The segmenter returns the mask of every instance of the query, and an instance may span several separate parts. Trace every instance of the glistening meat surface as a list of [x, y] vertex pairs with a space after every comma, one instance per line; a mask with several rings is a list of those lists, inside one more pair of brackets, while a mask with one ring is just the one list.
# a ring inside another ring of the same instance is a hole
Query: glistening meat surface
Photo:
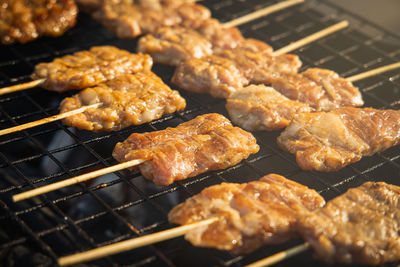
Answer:
[[376, 265], [392, 261], [396, 261], [400, 259], [400, 233], [399, 229], [400, 215], [400, 187], [380, 182], [368, 182], [356, 188], [350, 189], [345, 193], [328, 202], [326, 206], [316, 211], [305, 215], [299, 220], [296, 228], [301, 234], [304, 239], [311, 244], [317, 257], [323, 261], [330, 262], [372, 264]]
[[399, 143], [400, 139], [400, 111], [394, 110], [379, 110], [371, 108], [359, 108], [345, 107], [326, 112], [303, 113], [296, 116], [278, 138], [278, 143], [280, 147], [296, 155], [296, 160], [300, 167], [305, 170], [334, 171], [341, 169], [347, 165], [360, 160], [364, 156], [368, 156], [386, 149]]
[[281, 94], [271, 87], [268, 87], [264, 85], [249, 85], [231, 94], [227, 100], [226, 108], [233, 122], [243, 128], [250, 131], [263, 130], [272, 130], [286, 127], [294, 116], [299, 113], [306, 112], [311, 112], [312, 108], [305, 104], [297, 101], [291, 100]]
[[325, 69], [315, 68], [311, 68], [299, 74], [295, 73], [288, 74], [278, 78], [272, 83], [272, 87], [290, 99], [299, 101], [307, 104], [311, 107], [318, 111], [327, 111], [344, 106], [363, 106], [363, 101], [360, 91], [352, 83], [341, 77], [333, 71]]
[[241, 184], [231, 183], [225, 183], [208, 187], [171, 210], [169, 214], [169, 221], [178, 224], [186, 224], [215, 217], [219, 220], [204, 227], [192, 231], [184, 235], [186, 239], [196, 246], [213, 247], [223, 250], [227, 250], [237, 253], [245, 253], [256, 249], [263, 245], [278, 243], [297, 236], [296, 232], [293, 227], [302, 214], [322, 207], [325, 203], [324, 199], [315, 191], [279, 175], [269, 174], [256, 181]]
[[252, 134], [232, 125], [224, 116], [214, 113], [199, 116], [174, 128], [169, 128], [160, 131], [138, 134], [140, 133], [134, 133], [123, 142], [117, 144], [113, 152], [113, 157], [117, 160], [121, 162], [137, 159], [147, 160], [138, 166], [143, 176], [158, 185], [168, 185], [177, 180], [189, 178], [208, 171], [227, 168], [236, 164], [250, 155], [258, 152], [259, 148]]
[[67, 30], [75, 26], [78, 9], [73, 0], [0, 0], [0, 41], [4, 44], [11, 44], [15, 42], [25, 43], [33, 40], [41, 36], [47, 36], [56, 37], [61, 35]]
[[95, 87], [85, 89], [73, 97], [69, 97], [63, 100], [60, 106], [61, 113], [76, 109], [83, 106], [98, 103], [102, 103], [101, 107], [90, 109], [82, 113], [67, 117], [62, 121], [67, 125], [82, 129], [93, 131], [115, 131], [133, 125], [143, 124], [159, 118], [165, 114], [171, 113], [185, 108], [186, 104], [185, 99], [181, 97], [177, 91], [172, 90], [157, 76], [150, 71], [133, 74], [123, 74], [112, 80], [102, 83]]
[[48, 63], [41, 63], [35, 66], [34, 72], [31, 79], [45, 79], [45, 83], [41, 86], [49, 90], [60, 92], [75, 89], [84, 89], [115, 78], [121, 74], [134, 73], [141, 71], [150, 71], [153, 63], [152, 59], [149, 55], [141, 54], [134, 54], [124, 50], [111, 46], [94, 46], [90, 50], [77, 52], [71, 55], [67, 55], [56, 59]]

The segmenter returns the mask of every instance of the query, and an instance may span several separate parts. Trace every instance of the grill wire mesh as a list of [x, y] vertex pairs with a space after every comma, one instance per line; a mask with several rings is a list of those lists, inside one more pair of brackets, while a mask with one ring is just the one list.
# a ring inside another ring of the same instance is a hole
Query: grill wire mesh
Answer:
[[[177, 125], [198, 115], [210, 112], [217, 112], [227, 116], [223, 100], [179, 90], [189, 103], [184, 111], [169, 115], [148, 124], [130, 127], [118, 132], [96, 133], [85, 132], [63, 126], [60, 121], [0, 138], [0, 260], [6, 265], [25, 266], [30, 265], [53, 266], [58, 257], [173, 227], [167, 222], [167, 213], [174, 206], [208, 186], [224, 182], [248, 182], [269, 173], [278, 173], [315, 189], [319, 191], [326, 199], [330, 199], [368, 180], [379, 181], [400, 185], [400, 146], [394, 147], [333, 173], [304, 172], [296, 165], [294, 156], [280, 150], [275, 141], [280, 131], [254, 133], [262, 150], [238, 165], [225, 170], [211, 172], [164, 187], [157, 187], [147, 181], [137, 172], [122, 171], [15, 204], [11, 200], [11, 195], [97, 169], [116, 164], [111, 155], [114, 144], [128, 137], [130, 133], [158, 130]], [[295, 51], [304, 63], [303, 70], [313, 66], [331, 69], [346, 77], [400, 60], [400, 37], [324, 1], [308, 1], [302, 4], [253, 21], [239, 27], [245, 36], [260, 39], [278, 49], [292, 42], [344, 19], [350, 20], [350, 27]], [[35, 64], [96, 45], [110, 44], [135, 52], [136, 40], [119, 40], [86, 15], [81, 14], [76, 27], [57, 39], [43, 38], [25, 45], [0, 46], [0, 87], [28, 81]], [[264, 247], [248, 255], [238, 256], [218, 250], [192, 247], [182, 237], [91, 262], [90, 265], [137, 266], [242, 266], [302, 242], [297, 240], [280, 245]], [[37, 88], [0, 97], [0, 129], [6, 128], [56, 114], [60, 100], [76, 92], [60, 94]], [[366, 107], [399, 109], [400, 91], [400, 71], [392, 71], [356, 82], [362, 92]], [[208, 0], [200, 2], [212, 10], [214, 17], [222, 21], [227, 21], [276, 2], [261, 0]], [[309, 251], [277, 265], [285, 266], [317, 264]], [[173, 69], [165, 66], [156, 65], [153, 70], [175, 89], [169, 82]]]

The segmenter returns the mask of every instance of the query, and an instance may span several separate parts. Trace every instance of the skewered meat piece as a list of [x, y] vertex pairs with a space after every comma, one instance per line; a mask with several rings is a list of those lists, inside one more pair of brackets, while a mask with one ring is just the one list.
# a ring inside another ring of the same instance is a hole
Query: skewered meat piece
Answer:
[[328, 202], [326, 206], [301, 218], [298, 222], [297, 228], [305, 240], [310, 243], [314, 250], [317, 257], [322, 260], [328, 262], [354, 263], [369, 264], [382, 264], [386, 262], [395, 261], [400, 259], [400, 233], [399, 229], [400, 215], [400, 187], [387, 184], [383, 182], [367, 182], [357, 188], [350, 189], [344, 194]]
[[185, 235], [186, 239], [196, 246], [213, 247], [223, 250], [227, 250], [237, 253], [246, 253], [256, 249], [262, 245], [278, 243], [297, 236], [293, 226], [302, 214], [322, 207], [325, 203], [324, 199], [315, 191], [277, 174], [269, 174], [256, 181], [241, 184], [231, 183], [224, 183], [206, 188], [199, 193], [173, 208], [169, 214], [169, 221], [178, 224], [186, 224], [215, 217], [219, 220], [207, 226], [191, 231]]
[[80, 51], [73, 54], [58, 58], [49, 63], [41, 63], [36, 66], [31, 78], [35, 79], [45, 79], [45, 83], [42, 85], [45, 89], [60, 92], [75, 89], [82, 89], [94, 86], [105, 81], [113, 79], [118, 76], [125, 73], [137, 73], [135, 72], [150, 70], [153, 64], [152, 59], [149, 55], [140, 54], [133, 54], [127, 51], [111, 46], [96, 46], [87, 51]]
[[218, 114], [208, 114], [199, 116], [192, 120], [181, 124], [175, 128], [169, 128], [159, 131], [140, 134], [135, 132], [125, 141], [117, 144], [113, 152], [113, 157], [117, 160], [121, 162], [137, 159], [147, 160], [138, 166], [140, 171], [144, 177], [152, 181], [157, 185], [168, 185], [178, 180], [189, 178], [208, 171], [227, 168], [236, 164], [247, 157], [251, 154], [258, 152], [259, 148], [254, 137], [249, 133], [237, 127], [233, 127], [228, 119]]
[[79, 7], [79, 10], [90, 13], [100, 8], [105, 4], [109, 3], [114, 4], [130, 4], [130, 5], [134, 4], [143, 7], [155, 9], [160, 10], [165, 6], [178, 5], [185, 3], [191, 3], [196, 2], [191, 0], [75, 0]]
[[150, 54], [155, 62], [168, 65], [177, 66], [181, 62], [193, 58], [199, 58], [212, 54], [212, 44], [203, 36], [194, 30], [182, 27], [160, 27], [153, 33], [139, 39], [137, 51]]
[[361, 94], [357, 87], [353, 86], [352, 83], [341, 77], [333, 71], [325, 69], [314, 68], [310, 68], [300, 74], [294, 73], [289, 74], [276, 79], [271, 86], [287, 97], [307, 104], [319, 111], [327, 111], [344, 106], [362, 106], [363, 102]]
[[[225, 28], [215, 19], [202, 20], [199, 26], [192, 28], [178, 26], [170, 27], [159, 27], [156, 31], [141, 38], [138, 43], [138, 51], [144, 53], [150, 54], [156, 62], [168, 65], [176, 66], [181, 62], [193, 58], [200, 58], [211, 54], [213, 48], [231, 49], [245, 41], [238, 28]], [[262, 44], [262, 42], [253, 40], [249, 42]], [[272, 48], [266, 45], [266, 47], [272, 51]]]
[[210, 17], [210, 11], [205, 7], [191, 3], [184, 3], [178, 6], [171, 1], [168, 1], [172, 3], [163, 6], [162, 10], [139, 6], [140, 5], [125, 3], [121, 0], [116, 3], [108, 2], [102, 5], [100, 9], [93, 13], [93, 17], [101, 23], [118, 37], [121, 38], [134, 38], [142, 34], [153, 32], [158, 28], [163, 26], [182, 25], [195, 25], [201, 21]]
[[56, 37], [61, 35], [67, 30], [75, 25], [78, 10], [73, 0], [0, 0], [0, 33], [1, 43], [6, 44], [11, 44], [15, 42], [25, 43], [36, 39], [41, 36], [47, 36]]
[[227, 100], [226, 108], [230, 116], [231, 120], [242, 128], [250, 131], [263, 130], [271, 130], [283, 128], [287, 126], [294, 115], [303, 112], [310, 112], [313, 110], [308, 105], [297, 101], [291, 100], [281, 94], [271, 87], [269, 87], [262, 85], [250, 85], [231, 94]]
[[296, 116], [278, 138], [278, 143], [282, 149], [286, 150], [296, 155], [296, 160], [300, 167], [305, 170], [334, 171], [341, 169], [347, 165], [360, 160], [362, 156], [368, 156], [386, 149], [399, 143], [400, 137], [400, 112], [395, 110], [378, 110], [371, 108], [362, 108], [344, 107], [328, 112], [303, 113]]
[[226, 98], [235, 91], [249, 84], [270, 84], [276, 79], [289, 73], [298, 71], [301, 66], [301, 61], [297, 56], [288, 54], [277, 56], [268, 55], [269, 50], [262, 46], [257, 46], [241, 45], [231, 50], [224, 50], [215, 54], [201, 58], [202, 59], [193, 58], [180, 64], [176, 69], [172, 78], [172, 82], [183, 89], [199, 93], [210, 93], [212, 96]]
[[95, 87], [88, 88], [73, 96], [63, 100], [60, 106], [61, 112], [65, 112], [79, 108], [83, 106], [98, 103], [103, 103], [100, 107], [87, 110], [84, 112], [66, 118], [62, 121], [67, 125], [82, 129], [93, 131], [102, 131], [119, 130], [128, 126], [146, 123], [159, 118], [165, 114], [171, 113], [185, 108], [186, 102], [177, 91], [171, 90], [156, 74], [150, 72], [141, 72], [134, 74], [123, 74], [112, 80], [102, 83]]

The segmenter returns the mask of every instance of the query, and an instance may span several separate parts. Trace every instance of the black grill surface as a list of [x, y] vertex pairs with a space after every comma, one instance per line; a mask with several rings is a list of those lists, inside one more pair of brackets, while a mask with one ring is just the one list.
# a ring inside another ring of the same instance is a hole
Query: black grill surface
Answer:
[[[383, 181], [400, 186], [400, 146], [394, 147], [333, 173], [303, 172], [295, 162], [294, 156], [281, 151], [276, 144], [276, 138], [280, 132], [256, 132], [255, 136], [261, 147], [260, 152], [237, 165], [226, 170], [211, 172], [164, 187], [157, 187], [146, 180], [137, 172], [122, 171], [104, 176], [90, 182], [76, 185], [15, 204], [11, 200], [11, 195], [50, 183], [115, 164], [111, 156], [114, 145], [128, 137], [130, 133], [159, 130], [171, 126], [175, 126], [200, 114], [215, 112], [227, 115], [223, 100], [179, 90], [189, 103], [184, 111], [166, 116], [149, 124], [127, 128], [118, 132], [92, 133], [69, 128], [57, 122], [6, 136], [0, 137], [0, 259], [4, 266], [54, 266], [58, 257], [67, 255], [173, 227], [167, 220], [167, 213], [174, 206], [208, 186], [224, 182], [248, 182], [269, 173], [278, 173], [317, 190], [327, 199], [340, 195], [349, 188], [357, 186], [366, 181]], [[308, 1], [302, 4], [240, 26], [244, 36], [260, 39], [278, 49], [292, 42], [344, 19], [350, 20], [350, 27], [295, 51], [304, 63], [303, 70], [309, 67], [329, 68], [346, 77], [400, 60], [400, 37], [324, 1]], [[132, 51], [136, 49], [136, 40], [119, 40], [86, 15], [80, 15], [77, 26], [58, 39], [44, 38], [22, 45], [0, 46], [0, 87], [28, 81], [35, 64], [96, 45], [113, 45]], [[179, 238], [87, 263], [92, 266], [242, 266], [302, 242], [298, 240], [281, 245], [264, 247], [248, 255], [240, 256], [217, 250], [193, 247], [182, 238]], [[0, 97], [0, 129], [6, 128], [52, 115], [57, 113], [60, 101], [75, 92], [60, 94], [37, 88]], [[399, 108], [400, 92], [400, 72], [396, 70], [363, 80], [356, 83], [362, 91], [366, 106], [377, 108]], [[261, 0], [208, 0], [200, 2], [213, 10], [213, 16], [224, 22], [277, 2]], [[312, 259], [311, 251], [278, 264], [280, 266], [306, 266], [323, 264]], [[156, 64], [153, 70], [169, 84], [173, 68]]]

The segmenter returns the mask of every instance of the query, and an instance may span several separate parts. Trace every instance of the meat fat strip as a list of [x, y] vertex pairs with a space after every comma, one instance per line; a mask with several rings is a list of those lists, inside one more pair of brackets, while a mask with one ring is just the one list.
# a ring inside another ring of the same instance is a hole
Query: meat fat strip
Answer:
[[252, 251], [263, 245], [280, 243], [297, 236], [296, 232], [293, 227], [302, 213], [312, 211], [323, 206], [326, 202], [317, 192], [277, 174], [269, 174], [256, 181], [241, 184], [233, 183], [224, 183], [203, 189], [200, 193], [188, 199], [171, 210], [168, 217], [170, 222], [178, 224], [186, 224], [214, 217], [219, 218], [216, 222], [201, 228], [192, 231], [186, 234], [185, 238], [195, 246], [212, 247], [241, 254]]
[[55, 59], [51, 62], [47, 63], [41, 63], [35, 66], [34, 72], [31, 79], [45, 79], [45, 83], [41, 86], [48, 90], [60, 92], [76, 89], [82, 89], [94, 86], [105, 81], [113, 79], [122, 74], [129, 73], [135, 73], [141, 71], [150, 71], [153, 63], [151, 56], [144, 54], [134, 54], [124, 50], [111, 46], [95, 46], [89, 50], [81, 51]]
[[296, 116], [278, 138], [278, 143], [281, 148], [290, 152], [296, 155], [296, 160], [300, 167], [305, 170], [332, 171], [338, 170], [350, 164], [358, 161], [364, 156], [369, 156], [398, 144], [400, 139], [400, 111], [392, 110], [379, 110], [371, 108], [362, 108], [344, 107], [327, 112], [303, 113]]
[[178, 110], [183, 110], [186, 105], [185, 99], [181, 97], [177, 91], [172, 90], [156, 75], [149, 71], [132, 74], [123, 74], [114, 79], [98, 85], [96, 87], [88, 88], [71, 97], [64, 99], [60, 105], [61, 113], [77, 109], [83, 106], [90, 105], [97, 103], [103, 103], [100, 107], [93, 109], [89, 109], [84, 112], [66, 118], [62, 121], [67, 125], [82, 129], [93, 131], [115, 131], [133, 125], [143, 124], [159, 118], [165, 114], [169, 114]]
[[350, 189], [345, 193], [329, 201], [326, 206], [320, 209], [302, 216], [296, 225], [296, 229], [300, 232], [302, 236], [313, 248], [316, 256], [323, 261], [331, 263], [335, 262], [346, 263], [373, 264], [375, 265], [393, 261], [398, 261], [400, 258], [400, 233], [399, 229], [400, 215], [400, 187], [382, 182], [367, 182], [356, 188]]
[[237, 127], [233, 127], [229, 120], [221, 115], [213, 113], [199, 116], [192, 120], [181, 124], [175, 128], [169, 128], [160, 131], [140, 134], [134, 133], [125, 141], [117, 144], [113, 152], [113, 156], [116, 160], [123, 162], [138, 159], [147, 160], [138, 166], [140, 171], [144, 177], [152, 181], [157, 185], [168, 185], [177, 180], [189, 178], [208, 171], [227, 168], [238, 163], [252, 154], [258, 152], [259, 147], [256, 143], [256, 139], [249, 133]]

